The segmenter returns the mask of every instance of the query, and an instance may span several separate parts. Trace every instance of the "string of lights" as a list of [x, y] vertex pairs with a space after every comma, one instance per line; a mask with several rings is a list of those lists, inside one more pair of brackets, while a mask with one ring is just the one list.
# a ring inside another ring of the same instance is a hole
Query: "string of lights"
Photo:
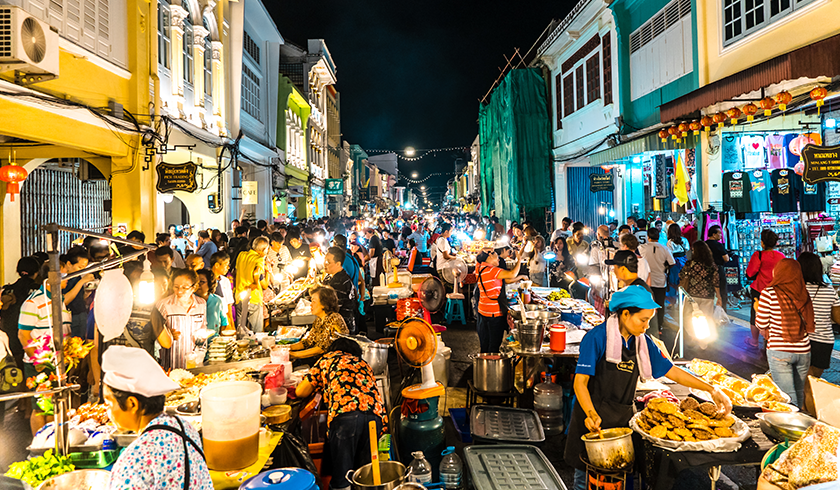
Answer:
[[429, 180], [430, 178], [438, 176], [445, 176], [454, 175], [456, 172], [436, 172], [429, 175], [421, 179], [413, 179], [403, 174], [399, 173], [398, 178], [402, 179], [409, 183], [414, 184], [420, 184], [425, 182]]

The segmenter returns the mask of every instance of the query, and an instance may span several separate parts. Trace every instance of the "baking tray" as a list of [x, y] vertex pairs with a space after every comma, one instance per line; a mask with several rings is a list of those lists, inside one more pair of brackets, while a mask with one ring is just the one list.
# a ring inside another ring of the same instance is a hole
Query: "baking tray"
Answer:
[[464, 457], [471, 476], [474, 488], [485, 490], [567, 490], [558, 474], [541, 450], [536, 447], [528, 445], [496, 445], [474, 446], [464, 448]]
[[485, 405], [476, 405], [471, 408], [470, 419], [470, 431], [476, 442], [502, 442], [539, 443], [545, 441], [545, 435], [537, 413], [533, 410]]

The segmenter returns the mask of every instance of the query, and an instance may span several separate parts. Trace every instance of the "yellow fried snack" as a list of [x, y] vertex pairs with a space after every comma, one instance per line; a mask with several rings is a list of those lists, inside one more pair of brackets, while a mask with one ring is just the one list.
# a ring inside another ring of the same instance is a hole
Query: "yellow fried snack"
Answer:
[[709, 424], [709, 427], [715, 428], [720, 427], [731, 427], [735, 422], [734, 418], [730, 415], [727, 415], [726, 417], [718, 419], [712, 419]]
[[705, 415], [695, 410], [688, 410], [683, 413], [688, 417], [688, 422], [689, 426], [692, 424], [701, 424], [707, 426], [709, 425], [710, 419]]
[[[670, 415], [667, 417], [670, 424], [677, 428], [685, 427], [685, 424], [684, 415], [683, 418], [677, 416], [677, 414], [673, 414], [675, 415]], [[678, 414], [681, 415], [683, 414]]]
[[715, 434], [720, 437], [735, 437], [735, 433], [728, 427], [715, 427], [714, 430]]
[[680, 436], [684, 439], [691, 438], [693, 438], [693, 434], [690, 429], [682, 428], [676, 428], [675, 430], [674, 428], [674, 433]]
[[742, 406], [746, 405], [746, 401], [743, 395], [728, 388], [721, 388], [721, 391], [730, 398], [731, 403], [734, 405]]
[[661, 425], [657, 425], [651, 429], [649, 433], [652, 437], [661, 438], [665, 438], [668, 431], [665, 427]]
[[673, 424], [667, 421], [665, 421], [660, 424], [670, 430], [674, 428]]
[[701, 430], [694, 430], [693, 433], [697, 441], [713, 440], [718, 438], [714, 433]]
[[719, 373], [726, 373], [727, 371], [724, 367], [717, 363], [705, 360], [694, 358], [690, 363], [690, 368], [692, 371], [700, 376], [704, 376], [710, 373], [714, 374]]
[[700, 403], [694, 398], [689, 396], [682, 400], [680, 407], [682, 411], [685, 411], [691, 409], [695, 410], [699, 407]]
[[666, 434], [666, 438], [675, 441], [681, 441], [684, 439], [673, 431], [668, 431]]
[[643, 412], [653, 421], [657, 423], [657, 424], [666, 420], [666, 415], [660, 412], [646, 408]]
[[679, 412], [679, 406], [672, 402], [664, 398], [654, 398], [649, 401], [647, 405], [651, 409], [667, 414], [674, 414]]
[[698, 411], [709, 417], [714, 416], [717, 412], [718, 409], [715, 403], [711, 402], [704, 402], [698, 406]]
[[793, 408], [789, 405], [785, 403], [780, 402], [773, 400], [768, 400], [761, 404], [763, 409], [771, 411], [780, 412], [792, 412]]
[[743, 393], [750, 385], [750, 383], [744, 380], [739, 379], [734, 377], [730, 377], [724, 381], [723, 386], [732, 390], [739, 393]]

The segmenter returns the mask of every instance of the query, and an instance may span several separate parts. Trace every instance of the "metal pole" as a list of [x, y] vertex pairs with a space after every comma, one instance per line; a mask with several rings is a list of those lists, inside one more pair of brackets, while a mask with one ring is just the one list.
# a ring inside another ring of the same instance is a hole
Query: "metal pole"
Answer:
[[[143, 247], [150, 250], [155, 250], [157, 246], [137, 242], [126, 239], [120, 237], [116, 237], [111, 235], [91, 232], [83, 229], [59, 225], [55, 225], [58, 231], [65, 231], [81, 235], [90, 236], [138, 247]], [[48, 227], [52, 225], [47, 225]]]
[[679, 317], [679, 356], [681, 359], [684, 358], [684, 317], [685, 299], [686, 295], [684, 290], [682, 288], [678, 288]]
[[56, 451], [63, 456], [67, 456], [69, 452], [68, 439], [67, 413], [69, 398], [69, 390], [64, 390], [67, 381], [64, 363], [63, 344], [64, 337], [63, 320], [63, 297], [61, 289], [61, 279], [59, 253], [58, 225], [52, 223], [45, 226], [47, 234], [46, 239], [47, 251], [49, 259], [49, 269], [47, 285], [51, 301], [52, 339], [57, 380], [59, 390], [53, 397], [55, 401]]

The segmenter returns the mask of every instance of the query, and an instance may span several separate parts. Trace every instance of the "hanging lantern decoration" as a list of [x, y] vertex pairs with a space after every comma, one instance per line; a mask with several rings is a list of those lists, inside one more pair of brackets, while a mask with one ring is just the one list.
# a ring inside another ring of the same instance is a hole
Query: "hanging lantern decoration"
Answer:
[[688, 128], [689, 130], [688, 124], [683, 122], [678, 125], [678, 130], [680, 133], [681, 137], [686, 137], [688, 134]]
[[747, 121], [752, 122], [754, 119], [754, 115], [758, 112], [758, 107], [752, 103], [748, 103], [742, 108], [742, 112], [747, 116]]
[[715, 122], [713, 118], [707, 115], [702, 117], [700, 121], [700, 125], [703, 126], [705, 132], [708, 133], [711, 131], [711, 127], [714, 123]]
[[679, 131], [677, 127], [678, 126], [672, 126], [668, 128], [668, 132], [671, 136], [673, 140], [679, 140]]
[[695, 120], [688, 124], [689, 127], [692, 131], [693, 135], [698, 135], [700, 130], [702, 126], [700, 122], [696, 120]]
[[668, 130], [664, 129], [661, 129], [658, 133], [659, 138], [660, 138], [663, 143], [666, 142], [669, 134]]
[[717, 112], [713, 117], [713, 122], [717, 124], [717, 126], [719, 129], [724, 127], [724, 122], [726, 119], [726, 115], [721, 112]]
[[825, 103], [823, 99], [828, 95], [827, 89], [823, 87], [815, 87], [810, 93], [811, 99], [816, 101], [816, 105], [818, 109], [818, 114], [819, 116], [821, 106]]
[[726, 111], [726, 115], [730, 120], [731, 124], [734, 125], [738, 123], [738, 119], [742, 114], [741, 110], [736, 107], [732, 107], [734, 108], [731, 108]]
[[769, 97], [765, 97], [759, 101], [759, 104], [764, 111], [764, 116], [770, 116], [772, 112], [772, 108], [775, 106], [776, 102], [773, 98]]
[[0, 168], [0, 180], [6, 182], [6, 191], [10, 196], [11, 203], [15, 201], [15, 195], [20, 192], [19, 183], [24, 181], [28, 175], [28, 172], [22, 167], [14, 163], [11, 163]]
[[797, 156], [801, 156], [801, 152], [804, 147], [809, 144], [818, 144], [815, 140], [810, 137], [806, 135], [800, 135], [792, 140], [789, 145], [788, 148], [791, 153]]
[[779, 105], [779, 109], [786, 112], [787, 106], [792, 100], [792, 96], [788, 91], [784, 91], [776, 94], [776, 101]]

